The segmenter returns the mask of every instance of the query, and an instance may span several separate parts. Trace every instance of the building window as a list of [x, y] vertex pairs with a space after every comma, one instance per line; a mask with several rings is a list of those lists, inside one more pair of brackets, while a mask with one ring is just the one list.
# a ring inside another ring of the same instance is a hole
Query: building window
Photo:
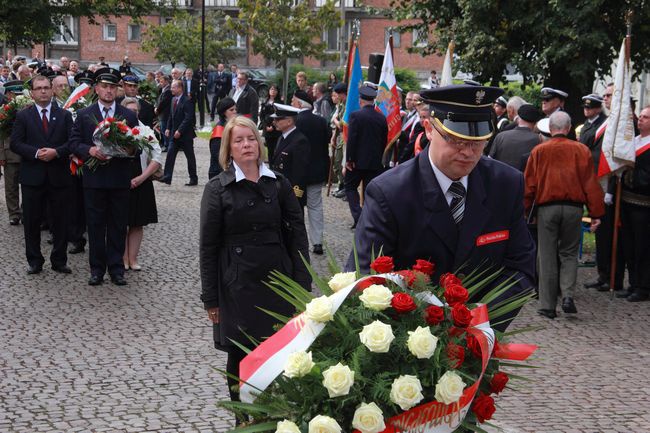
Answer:
[[400, 37], [400, 33], [393, 29], [389, 27], [385, 29], [385, 35], [384, 46], [388, 44], [389, 38], [392, 31], [393, 41], [393, 47], [395, 48], [399, 48], [401, 44]]
[[[354, 8], [355, 4], [354, 0], [344, 0], [344, 7], [349, 8]], [[316, 0], [315, 3], [316, 7], [322, 7], [326, 5], [328, 1], [329, 0]], [[336, 8], [340, 8], [340, 0], [336, 0], [338, 1], [335, 1], [334, 6]]]
[[103, 25], [103, 39], [107, 41], [116, 41], [117, 31], [117, 26], [114, 24], [107, 23]]
[[237, 0], [205, 0], [205, 5], [209, 7], [237, 7]]
[[246, 36], [241, 35], [237, 34], [236, 37], [236, 48], [241, 49], [246, 49], [247, 45], [246, 40]]
[[326, 42], [326, 51], [338, 52], [339, 48], [339, 39], [340, 27], [335, 27], [324, 31], [323, 36], [323, 41]]
[[78, 45], [78, 34], [79, 32], [77, 20], [76, 20], [71, 16], [64, 16], [56, 34], [52, 40], [52, 44], [67, 45]]
[[128, 41], [140, 41], [141, 39], [141, 29], [140, 25], [136, 24], [129, 24], [128, 27]]
[[424, 30], [420, 29], [413, 29], [413, 41], [412, 43], [414, 47], [426, 47], [428, 44], [428, 34], [429, 33]]

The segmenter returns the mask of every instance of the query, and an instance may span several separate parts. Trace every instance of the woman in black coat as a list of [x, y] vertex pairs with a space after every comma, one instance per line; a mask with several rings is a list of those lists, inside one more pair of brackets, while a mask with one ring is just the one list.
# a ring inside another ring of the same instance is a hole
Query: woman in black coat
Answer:
[[[290, 317], [296, 312], [293, 307], [264, 284], [272, 270], [277, 270], [291, 277], [306, 289], [310, 289], [311, 279], [299, 254], [308, 259], [308, 245], [302, 210], [287, 179], [278, 173], [272, 172], [262, 161], [262, 139], [254, 123], [241, 115], [229, 120], [224, 129], [219, 159], [224, 171], [209, 181], [204, 190], [200, 214], [200, 265], [202, 288], [201, 299], [213, 325], [215, 347], [228, 353], [227, 371], [234, 376], [239, 376], [239, 363], [246, 354], [231, 342], [231, 339], [248, 347], [253, 347], [246, 334], [260, 341], [273, 334], [277, 320], [256, 308], [260, 307]], [[238, 393], [231, 388], [238, 382], [228, 378], [231, 400], [238, 400]]]
[[270, 161], [272, 160], [276, 145], [281, 133], [274, 128], [273, 121], [269, 116], [275, 112], [274, 103], [282, 104], [284, 103], [280, 97], [278, 86], [274, 84], [272, 84], [269, 89], [269, 96], [262, 106], [260, 114], [260, 123], [259, 127], [262, 131], [267, 149], [267, 160]]
[[230, 97], [223, 98], [217, 103], [216, 108], [218, 115], [218, 121], [212, 131], [209, 143], [210, 155], [210, 162], [208, 174], [209, 180], [223, 171], [219, 163], [219, 155], [222, 136], [226, 124], [229, 120], [237, 115], [236, 102]]

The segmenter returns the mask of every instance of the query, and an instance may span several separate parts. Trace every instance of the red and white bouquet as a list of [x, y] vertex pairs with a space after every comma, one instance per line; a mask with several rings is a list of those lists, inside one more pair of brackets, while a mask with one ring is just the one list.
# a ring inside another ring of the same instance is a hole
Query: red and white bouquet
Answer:
[[[359, 278], [358, 272], [337, 273], [327, 282], [311, 271], [314, 282], [324, 295], [316, 298], [282, 274], [274, 273], [269, 285], [273, 291], [295, 306], [300, 314], [292, 319], [268, 312], [287, 324], [252, 351], [240, 346], [249, 353], [240, 365], [240, 392], [242, 402], [221, 402], [220, 405], [234, 412], [243, 423], [233, 432], [318, 433], [359, 432], [363, 433], [430, 432], [450, 432], [463, 428], [479, 432], [485, 431], [476, 423], [485, 423], [495, 412], [495, 398], [505, 387], [509, 380], [518, 378], [499, 370], [503, 366], [517, 366], [512, 361], [525, 361], [534, 351], [536, 346], [507, 344], [504, 339], [508, 335], [492, 330], [490, 322], [524, 305], [532, 296], [525, 292], [489, 308], [485, 305], [502, 294], [516, 282], [510, 278], [498, 284], [499, 271], [477, 270], [461, 279], [452, 274], [444, 274], [437, 283], [429, 281], [436, 265], [424, 260], [418, 260], [410, 270], [394, 271], [391, 257], [382, 256], [372, 262], [373, 275]], [[497, 284], [479, 303], [467, 303], [470, 296], [491, 283]]]
[[0, 107], [0, 138], [4, 139], [10, 137], [17, 113], [23, 109], [34, 104], [34, 101], [26, 90], [25, 93], [21, 95], [17, 95], [11, 100]]

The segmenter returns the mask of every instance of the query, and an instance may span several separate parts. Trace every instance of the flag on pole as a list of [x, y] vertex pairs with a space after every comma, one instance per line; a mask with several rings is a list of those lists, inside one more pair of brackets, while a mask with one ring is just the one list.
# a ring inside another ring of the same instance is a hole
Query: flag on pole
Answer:
[[348, 90], [345, 108], [345, 112], [342, 120], [343, 126], [343, 134], [345, 141], [347, 141], [348, 133], [348, 124], [350, 116], [353, 112], [360, 109], [359, 98], [359, 88], [363, 80], [359, 51], [357, 44], [354, 41], [353, 46], [353, 55], [349, 57], [348, 66], [346, 75], [349, 77], [348, 84]]
[[609, 117], [603, 140], [601, 154], [598, 167], [598, 178], [613, 173], [627, 166], [633, 166], [635, 161], [634, 129], [633, 114], [630, 102], [631, 94], [631, 74], [629, 62], [629, 56], [626, 52], [626, 40], [624, 38], [615, 71], [614, 89]]
[[376, 109], [382, 113], [386, 118], [388, 126], [388, 138], [385, 148], [385, 152], [389, 150], [391, 146], [400, 136], [402, 123], [401, 119], [400, 104], [397, 88], [392, 55], [392, 36], [387, 43], [379, 83], [377, 96], [375, 102]]
[[69, 108], [80, 99], [89, 93], [91, 89], [87, 84], [83, 83], [77, 87], [70, 95], [63, 107], [65, 109]]
[[448, 46], [444, 61], [443, 67], [441, 75], [440, 86], [447, 86], [453, 84], [452, 73], [452, 60], [454, 47], [454, 43], [455, 42], [451, 41]]

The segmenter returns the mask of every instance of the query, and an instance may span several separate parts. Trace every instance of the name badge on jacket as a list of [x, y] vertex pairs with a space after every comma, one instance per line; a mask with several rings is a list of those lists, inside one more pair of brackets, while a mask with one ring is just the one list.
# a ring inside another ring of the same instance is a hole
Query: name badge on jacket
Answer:
[[509, 230], [498, 231], [484, 234], [478, 237], [476, 241], [476, 246], [482, 246], [487, 245], [493, 243], [505, 241], [509, 239]]

